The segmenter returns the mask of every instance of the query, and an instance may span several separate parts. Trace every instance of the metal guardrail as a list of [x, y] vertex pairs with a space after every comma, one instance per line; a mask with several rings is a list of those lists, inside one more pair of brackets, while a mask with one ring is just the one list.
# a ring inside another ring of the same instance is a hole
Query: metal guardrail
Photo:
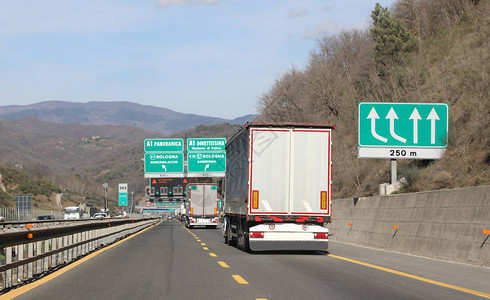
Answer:
[[[78, 221], [66, 227], [65, 220], [41, 221], [36, 222], [51, 225], [48, 227], [34, 226], [36, 221], [26, 222], [15, 222], [1, 223], [4, 227], [0, 236], [0, 294], [12, 288], [43, 275], [60, 266], [68, 263], [95, 250], [114, 242], [160, 221], [160, 218], [148, 218], [146, 219], [111, 219]], [[13, 227], [6, 224], [23, 223], [24, 227]]]
[[[93, 222], [110, 219], [113, 220], [123, 220], [128, 218], [118, 218], [111, 217], [107, 218], [98, 218], [76, 219], [69, 219], [65, 220], [63, 219], [41, 220], [16, 221], [0, 221], [0, 234], [2, 231], [2, 229], [23, 228], [25, 228], [26, 224], [31, 224], [35, 227], [41, 227], [61, 225], [65, 226], [68, 224], [78, 224], [86, 222]], [[135, 220], [143, 217], [137, 217], [131, 219]]]

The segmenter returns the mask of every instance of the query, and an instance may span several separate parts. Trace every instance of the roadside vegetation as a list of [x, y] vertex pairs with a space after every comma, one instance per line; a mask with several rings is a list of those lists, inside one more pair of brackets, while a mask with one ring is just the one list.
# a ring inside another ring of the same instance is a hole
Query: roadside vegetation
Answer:
[[406, 177], [405, 192], [413, 192], [490, 184], [490, 90], [490, 1], [466, 0], [399, 0], [389, 9], [376, 4], [371, 15], [373, 22], [367, 31], [346, 31], [334, 36], [323, 36], [312, 51], [307, 66], [303, 69], [292, 68], [280, 77], [261, 98], [258, 103], [260, 120], [331, 123], [337, 125], [333, 141], [333, 188], [335, 197], [362, 196], [378, 194], [378, 184], [389, 181], [390, 166], [389, 160], [357, 159], [357, 102], [436, 102], [449, 104], [449, 126], [448, 149], [441, 160], [398, 160], [399, 177]]
[[15, 206], [15, 195], [30, 195], [34, 206], [37, 206], [37, 202], [45, 202], [51, 198], [54, 193], [61, 193], [61, 189], [48, 181], [44, 180], [31, 179], [30, 177], [19, 170], [0, 165], [0, 173], [2, 177], [0, 193], [0, 207], [11, 207]]

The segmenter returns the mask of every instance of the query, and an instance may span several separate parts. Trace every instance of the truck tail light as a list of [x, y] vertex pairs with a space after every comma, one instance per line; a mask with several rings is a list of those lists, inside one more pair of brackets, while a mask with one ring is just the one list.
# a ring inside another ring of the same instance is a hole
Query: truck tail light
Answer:
[[325, 210], [326, 208], [327, 210], [327, 192], [325, 191], [321, 191], [321, 209]]
[[190, 213], [192, 216], [193, 212], [193, 208], [190, 209]]
[[257, 190], [253, 190], [252, 194], [253, 194], [252, 208], [254, 209], [258, 209], [259, 205], [259, 191]]
[[218, 209], [216, 207], [214, 210], [214, 214], [216, 215], [218, 211]]
[[328, 239], [328, 233], [314, 233], [314, 239]]
[[250, 232], [250, 238], [264, 238], [264, 232]]

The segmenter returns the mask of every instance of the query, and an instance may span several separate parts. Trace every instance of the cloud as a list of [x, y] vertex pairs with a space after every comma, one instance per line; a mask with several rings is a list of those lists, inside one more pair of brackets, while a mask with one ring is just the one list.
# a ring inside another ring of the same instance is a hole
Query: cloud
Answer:
[[203, 4], [211, 4], [216, 3], [222, 1], [220, 0], [156, 0], [157, 5], [161, 7], [166, 7], [174, 5], [184, 5]]
[[313, 28], [306, 28], [305, 31], [304, 37], [308, 39], [312, 39], [317, 38], [322, 35], [329, 35], [337, 33], [345, 29], [346, 28], [336, 22], [332, 22], [327, 20], [323, 20], [322, 22], [318, 24]]
[[291, 9], [288, 15], [293, 18], [296, 17], [302, 17], [307, 15], [308, 13], [308, 11], [303, 7], [301, 8]]
[[360, 21], [354, 24], [346, 25], [342, 25], [336, 22], [324, 20], [318, 24], [314, 27], [305, 28], [304, 33], [304, 38], [309, 39], [315, 39], [321, 36], [326, 35], [332, 35], [337, 34], [343, 31], [354, 30], [361, 30], [365, 29], [369, 26], [369, 22], [364, 21]]

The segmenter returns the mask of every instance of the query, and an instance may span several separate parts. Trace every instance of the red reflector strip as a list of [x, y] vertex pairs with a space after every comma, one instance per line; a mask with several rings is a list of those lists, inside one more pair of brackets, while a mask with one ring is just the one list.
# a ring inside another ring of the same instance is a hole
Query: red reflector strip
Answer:
[[190, 223], [195, 223], [197, 221], [193, 220], [190, 220]]
[[327, 192], [325, 191], [321, 191], [321, 209], [323, 210], [327, 209]]
[[314, 239], [328, 239], [328, 233], [314, 233]]
[[264, 232], [250, 232], [250, 238], [264, 238]]
[[276, 216], [271, 216], [271, 218], [272, 218], [274, 222], [283, 222], [285, 221], [281, 218]]

